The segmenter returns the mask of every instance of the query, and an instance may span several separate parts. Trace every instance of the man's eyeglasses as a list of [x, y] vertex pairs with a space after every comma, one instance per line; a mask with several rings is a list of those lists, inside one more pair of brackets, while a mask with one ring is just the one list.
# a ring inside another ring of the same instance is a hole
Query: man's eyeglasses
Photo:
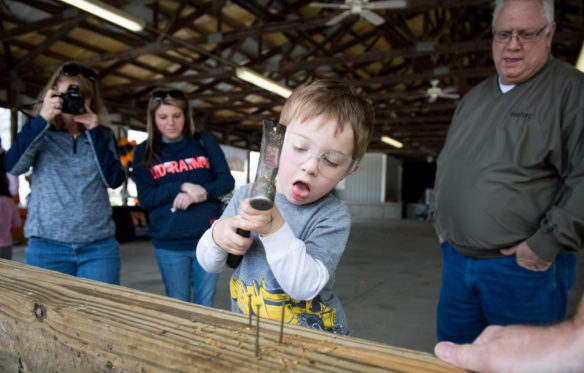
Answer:
[[305, 138], [290, 132], [286, 132], [285, 140], [283, 145], [287, 152], [292, 156], [291, 160], [300, 165], [313, 157], [318, 159], [319, 172], [324, 176], [330, 178], [340, 178], [354, 171], [358, 162], [340, 153], [333, 151], [322, 151], [317, 149], [315, 145]]
[[493, 41], [500, 43], [506, 43], [510, 41], [515, 36], [520, 43], [526, 43], [531, 42], [537, 39], [548, 26], [546, 23], [541, 29], [537, 30], [530, 29], [526, 30], [521, 30], [516, 34], [509, 31], [493, 31]]
[[156, 90], [151, 93], [151, 95], [153, 99], [161, 101], [170, 96], [172, 98], [185, 100], [185, 96], [183, 92], [179, 90], [168, 90], [170, 91], [162, 90]]
[[74, 63], [70, 63], [63, 66], [61, 72], [62, 76], [74, 77], [80, 74], [86, 78], [90, 80], [95, 81], [97, 77], [96, 73], [92, 70], [83, 66]]

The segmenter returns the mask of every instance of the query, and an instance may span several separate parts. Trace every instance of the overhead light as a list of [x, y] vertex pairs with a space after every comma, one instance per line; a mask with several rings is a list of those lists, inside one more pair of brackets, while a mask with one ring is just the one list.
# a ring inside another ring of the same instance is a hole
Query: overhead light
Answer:
[[402, 148], [404, 144], [388, 136], [382, 136], [381, 139], [381, 141], [397, 148]]
[[59, 0], [63, 2], [81, 9], [96, 16], [118, 25], [131, 31], [138, 32], [144, 29], [145, 21], [113, 7], [98, 0]]
[[280, 84], [270, 79], [264, 77], [258, 73], [254, 71], [244, 67], [239, 67], [234, 70], [236, 75], [240, 79], [248, 82], [266, 90], [281, 96], [287, 98], [291, 95], [292, 91], [291, 89]]
[[583, 42], [579, 56], [576, 64], [576, 68], [582, 72], [584, 72], [584, 42]]

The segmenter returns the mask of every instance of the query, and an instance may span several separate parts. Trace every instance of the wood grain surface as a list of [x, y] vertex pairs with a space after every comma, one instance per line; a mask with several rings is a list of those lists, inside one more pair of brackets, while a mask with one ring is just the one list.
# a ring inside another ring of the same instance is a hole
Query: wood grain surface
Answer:
[[283, 342], [279, 343], [280, 323], [264, 319], [260, 319], [259, 354], [256, 358], [256, 319], [250, 329], [247, 316], [192, 304], [161, 296], [126, 288], [78, 278], [11, 261], [0, 259], [0, 372], [191, 372], [206, 371], [255, 372], [259, 371], [280, 372], [286, 371], [321, 372], [456, 372], [460, 371], [427, 353], [404, 349], [356, 338], [341, 336], [285, 324]]

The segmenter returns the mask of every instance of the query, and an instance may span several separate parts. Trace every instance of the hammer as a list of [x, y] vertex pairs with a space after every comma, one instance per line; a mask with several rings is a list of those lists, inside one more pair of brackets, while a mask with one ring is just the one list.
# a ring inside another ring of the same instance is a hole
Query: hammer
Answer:
[[[263, 120], [263, 134], [261, 143], [260, 154], [256, 176], [251, 190], [250, 203], [253, 208], [263, 211], [273, 208], [276, 191], [275, 180], [277, 174], [281, 151], [285, 135], [286, 127], [278, 122], [275, 126], [273, 121]], [[243, 257], [241, 256], [229, 254], [227, 260], [227, 265], [231, 268], [237, 268]], [[245, 237], [249, 237], [251, 232], [240, 229], [237, 229], [237, 233]]]

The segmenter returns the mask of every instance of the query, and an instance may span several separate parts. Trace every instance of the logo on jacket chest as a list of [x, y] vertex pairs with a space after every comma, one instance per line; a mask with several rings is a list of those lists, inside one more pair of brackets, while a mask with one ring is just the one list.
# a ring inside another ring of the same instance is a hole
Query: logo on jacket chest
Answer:
[[208, 158], [204, 156], [200, 156], [196, 157], [192, 157], [179, 160], [168, 161], [154, 165], [150, 167], [150, 171], [152, 175], [155, 180], [168, 174], [177, 174], [203, 168], [210, 169], [210, 166]]
[[518, 118], [526, 120], [530, 120], [533, 116], [533, 114], [532, 113], [524, 112], [510, 112], [509, 116], [512, 118]]

